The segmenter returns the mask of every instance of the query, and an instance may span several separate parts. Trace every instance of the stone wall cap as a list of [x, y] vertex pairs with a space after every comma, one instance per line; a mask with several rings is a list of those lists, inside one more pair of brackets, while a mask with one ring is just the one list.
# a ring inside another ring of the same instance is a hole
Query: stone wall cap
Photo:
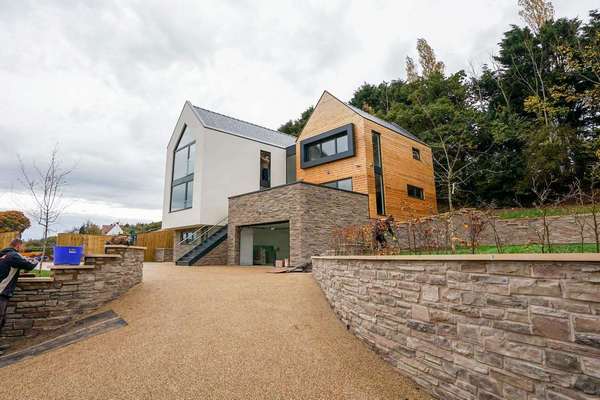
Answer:
[[119, 245], [105, 245], [105, 248], [124, 248], [142, 250], [146, 250], [147, 248], [148, 247], [141, 246], [137, 246]]
[[93, 265], [85, 265], [82, 264], [78, 265], [58, 265], [50, 267], [50, 270], [61, 270], [80, 269], [93, 269], [96, 267]]
[[301, 181], [292, 182], [271, 187], [267, 189], [257, 190], [227, 197], [230, 199], [234, 199], [248, 195], [270, 193], [268, 192], [274, 191], [292, 186], [309, 186], [314, 187], [328, 191], [333, 190], [353, 195], [368, 196], [368, 194], [364, 193], [331, 187], [326, 186], [319, 184], [309, 182]]
[[313, 256], [312, 259], [366, 260], [389, 261], [407, 261], [411, 260], [430, 261], [521, 261], [558, 262], [600, 262], [600, 254], [596, 253], [546, 253], [542, 254], [522, 253], [516, 253], [512, 254], [486, 254], [444, 255], [384, 255], [366, 256], [362, 255], [338, 256]]
[[123, 257], [119, 254], [102, 254], [98, 253], [100, 254], [93, 254], [85, 255], [85, 258], [121, 258]]
[[51, 277], [20, 277], [17, 282], [24, 283], [29, 283], [48, 282], [53, 282], [55, 278]]

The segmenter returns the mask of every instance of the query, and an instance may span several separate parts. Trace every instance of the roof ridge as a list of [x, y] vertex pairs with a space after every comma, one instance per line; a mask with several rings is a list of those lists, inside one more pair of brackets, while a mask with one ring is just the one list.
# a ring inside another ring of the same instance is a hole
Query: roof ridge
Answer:
[[225, 117], [232, 119], [267, 130], [272, 132], [275, 133], [295, 138], [295, 136], [291, 135], [260, 125], [244, 120], [221, 113], [201, 107], [192, 104], [194, 107], [205, 111]]

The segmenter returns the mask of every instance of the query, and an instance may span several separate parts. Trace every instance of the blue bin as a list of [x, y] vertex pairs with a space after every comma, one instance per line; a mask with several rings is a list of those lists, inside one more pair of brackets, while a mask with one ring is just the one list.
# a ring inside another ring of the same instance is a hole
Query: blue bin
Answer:
[[79, 265], [83, 254], [83, 247], [79, 246], [54, 246], [54, 265]]

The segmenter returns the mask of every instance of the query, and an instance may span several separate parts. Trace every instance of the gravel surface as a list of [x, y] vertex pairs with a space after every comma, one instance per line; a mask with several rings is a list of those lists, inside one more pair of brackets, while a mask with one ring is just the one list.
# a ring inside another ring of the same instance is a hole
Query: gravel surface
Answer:
[[0, 398], [41, 399], [372, 399], [431, 399], [409, 380], [401, 376], [344, 328], [330, 309], [318, 286], [310, 274], [266, 274], [265, 269], [236, 267], [176, 267], [171, 264], [147, 263], [144, 272], [144, 282], [104, 309], [111, 308], [128, 322], [128, 326], [24, 361], [0, 370]]

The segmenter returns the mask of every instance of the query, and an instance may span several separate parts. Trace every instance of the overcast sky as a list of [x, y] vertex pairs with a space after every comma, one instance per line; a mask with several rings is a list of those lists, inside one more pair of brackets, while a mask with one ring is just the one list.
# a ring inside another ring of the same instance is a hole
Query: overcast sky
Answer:
[[[203, 107], [273, 128], [296, 117], [326, 89], [346, 101], [363, 81], [374, 83], [403, 77], [405, 56], [416, 56], [416, 38], [425, 37], [451, 72], [485, 62], [496, 49], [502, 33], [512, 24], [521, 24], [515, 0], [296, 1], [52, 1], [0, 0], [0, 210], [27, 206], [17, 177], [17, 153], [28, 163], [41, 159], [58, 143], [64, 164], [77, 166], [70, 177], [66, 195], [69, 208], [56, 229], [60, 231], [90, 219], [98, 223], [159, 220], [161, 216], [165, 149], [185, 99]], [[597, 0], [553, 0], [557, 16], [586, 17], [589, 10], [598, 6]], [[39, 236], [38, 228], [26, 231], [26, 237]]]

